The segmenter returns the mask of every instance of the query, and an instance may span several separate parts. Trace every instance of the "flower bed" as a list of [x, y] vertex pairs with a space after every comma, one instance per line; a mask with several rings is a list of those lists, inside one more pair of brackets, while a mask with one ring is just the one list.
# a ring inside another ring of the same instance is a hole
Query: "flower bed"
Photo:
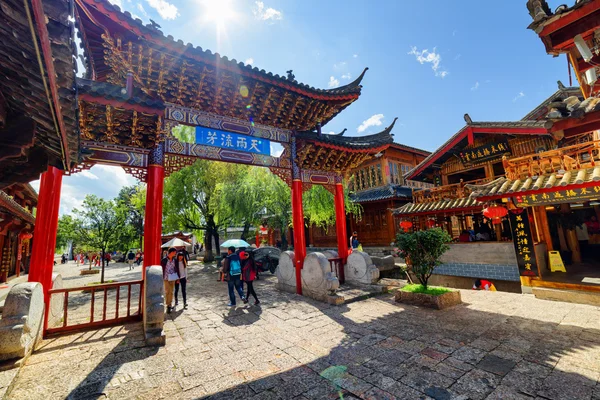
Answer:
[[456, 305], [462, 303], [460, 293], [461, 292], [439, 287], [433, 287], [429, 286], [426, 290], [422, 285], [411, 284], [413, 285], [408, 285], [396, 292], [395, 297], [396, 302], [421, 306], [437, 309], [439, 310], [451, 307]]

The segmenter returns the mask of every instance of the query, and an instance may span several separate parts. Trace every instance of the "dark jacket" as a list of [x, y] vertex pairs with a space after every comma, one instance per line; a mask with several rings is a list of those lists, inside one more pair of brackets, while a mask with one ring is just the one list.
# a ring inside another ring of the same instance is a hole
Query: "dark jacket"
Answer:
[[239, 255], [234, 253], [227, 256], [227, 257], [223, 259], [222, 264], [222, 271], [224, 275], [223, 278], [225, 280], [229, 280], [230, 278], [230, 273], [229, 275], [230, 269], [230, 261], [233, 260], [237, 260], [240, 264], [241, 265], [241, 261]]
[[[167, 262], [169, 261], [168, 257], [166, 257], [161, 260], [162, 271], [163, 273], [163, 280], [167, 280], [166, 269]], [[176, 257], [174, 257], [175, 266], [175, 270], [178, 276], [180, 276], [179, 267], [179, 263]]]

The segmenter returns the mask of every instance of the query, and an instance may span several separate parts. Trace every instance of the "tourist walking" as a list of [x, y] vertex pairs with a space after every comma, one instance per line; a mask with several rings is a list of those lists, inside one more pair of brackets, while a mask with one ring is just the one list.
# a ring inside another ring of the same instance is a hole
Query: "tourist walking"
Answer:
[[246, 284], [247, 288], [247, 292], [243, 303], [248, 303], [251, 294], [255, 298], [255, 305], [261, 304], [253, 287], [253, 282], [257, 277], [258, 270], [254, 261], [250, 256], [248, 252], [244, 251], [240, 252], [240, 256], [242, 264], [242, 279]]
[[167, 306], [167, 313], [171, 313], [172, 309], [173, 309], [172, 305], [175, 282], [179, 279], [179, 271], [178, 262], [176, 256], [177, 252], [175, 248], [169, 248], [166, 257], [161, 260], [161, 264], [163, 272], [163, 278], [165, 290], [165, 302]]
[[225, 280], [228, 281], [228, 289], [230, 301], [229, 306], [235, 306], [236, 304], [235, 291], [237, 291], [242, 301], [245, 299], [243, 292], [241, 279], [241, 264], [239, 255], [235, 253], [235, 247], [232, 246], [228, 248], [228, 255], [223, 261], [222, 272]]
[[175, 306], [179, 305], [178, 304], [178, 295], [179, 289], [181, 286], [182, 297], [183, 299], [184, 309], [187, 309], [186, 293], [187, 275], [187, 261], [184, 253], [180, 251], [177, 254], [177, 260], [179, 272], [179, 280], [175, 284], [175, 289], [174, 293], [175, 299]]
[[135, 259], [135, 254], [130, 250], [128, 254], [127, 255], [127, 261], [129, 265], [129, 270], [131, 270], [134, 268], [133, 266]]

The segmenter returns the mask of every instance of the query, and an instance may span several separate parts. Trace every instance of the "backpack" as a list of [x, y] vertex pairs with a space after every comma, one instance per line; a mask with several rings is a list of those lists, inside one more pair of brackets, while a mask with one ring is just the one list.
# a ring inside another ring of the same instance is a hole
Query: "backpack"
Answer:
[[229, 274], [232, 275], [240, 275], [241, 273], [241, 268], [240, 261], [236, 259], [232, 259], [229, 263]]

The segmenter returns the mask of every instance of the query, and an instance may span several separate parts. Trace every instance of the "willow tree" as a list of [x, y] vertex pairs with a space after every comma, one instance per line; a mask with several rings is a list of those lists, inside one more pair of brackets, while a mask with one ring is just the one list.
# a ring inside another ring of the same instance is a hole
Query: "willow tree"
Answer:
[[232, 224], [234, 215], [231, 205], [220, 200], [223, 195], [223, 187], [231, 182], [235, 182], [245, 167], [233, 164], [202, 160], [198, 160], [194, 164], [174, 173], [165, 180], [164, 197], [164, 218], [165, 227], [170, 230], [177, 230], [182, 228], [196, 232], [203, 231], [205, 235], [205, 245], [206, 251], [204, 261], [209, 262], [214, 260], [212, 239], [218, 251], [219, 243], [219, 232]]
[[[336, 220], [334, 195], [322, 186], [318, 185], [314, 185], [313, 187], [303, 194], [303, 200], [304, 216], [309, 225], [315, 225], [324, 228], [335, 225]], [[358, 216], [362, 215], [362, 205], [355, 203], [349, 198], [349, 192], [345, 189], [344, 194], [345, 209], [347, 214], [352, 214]]]

